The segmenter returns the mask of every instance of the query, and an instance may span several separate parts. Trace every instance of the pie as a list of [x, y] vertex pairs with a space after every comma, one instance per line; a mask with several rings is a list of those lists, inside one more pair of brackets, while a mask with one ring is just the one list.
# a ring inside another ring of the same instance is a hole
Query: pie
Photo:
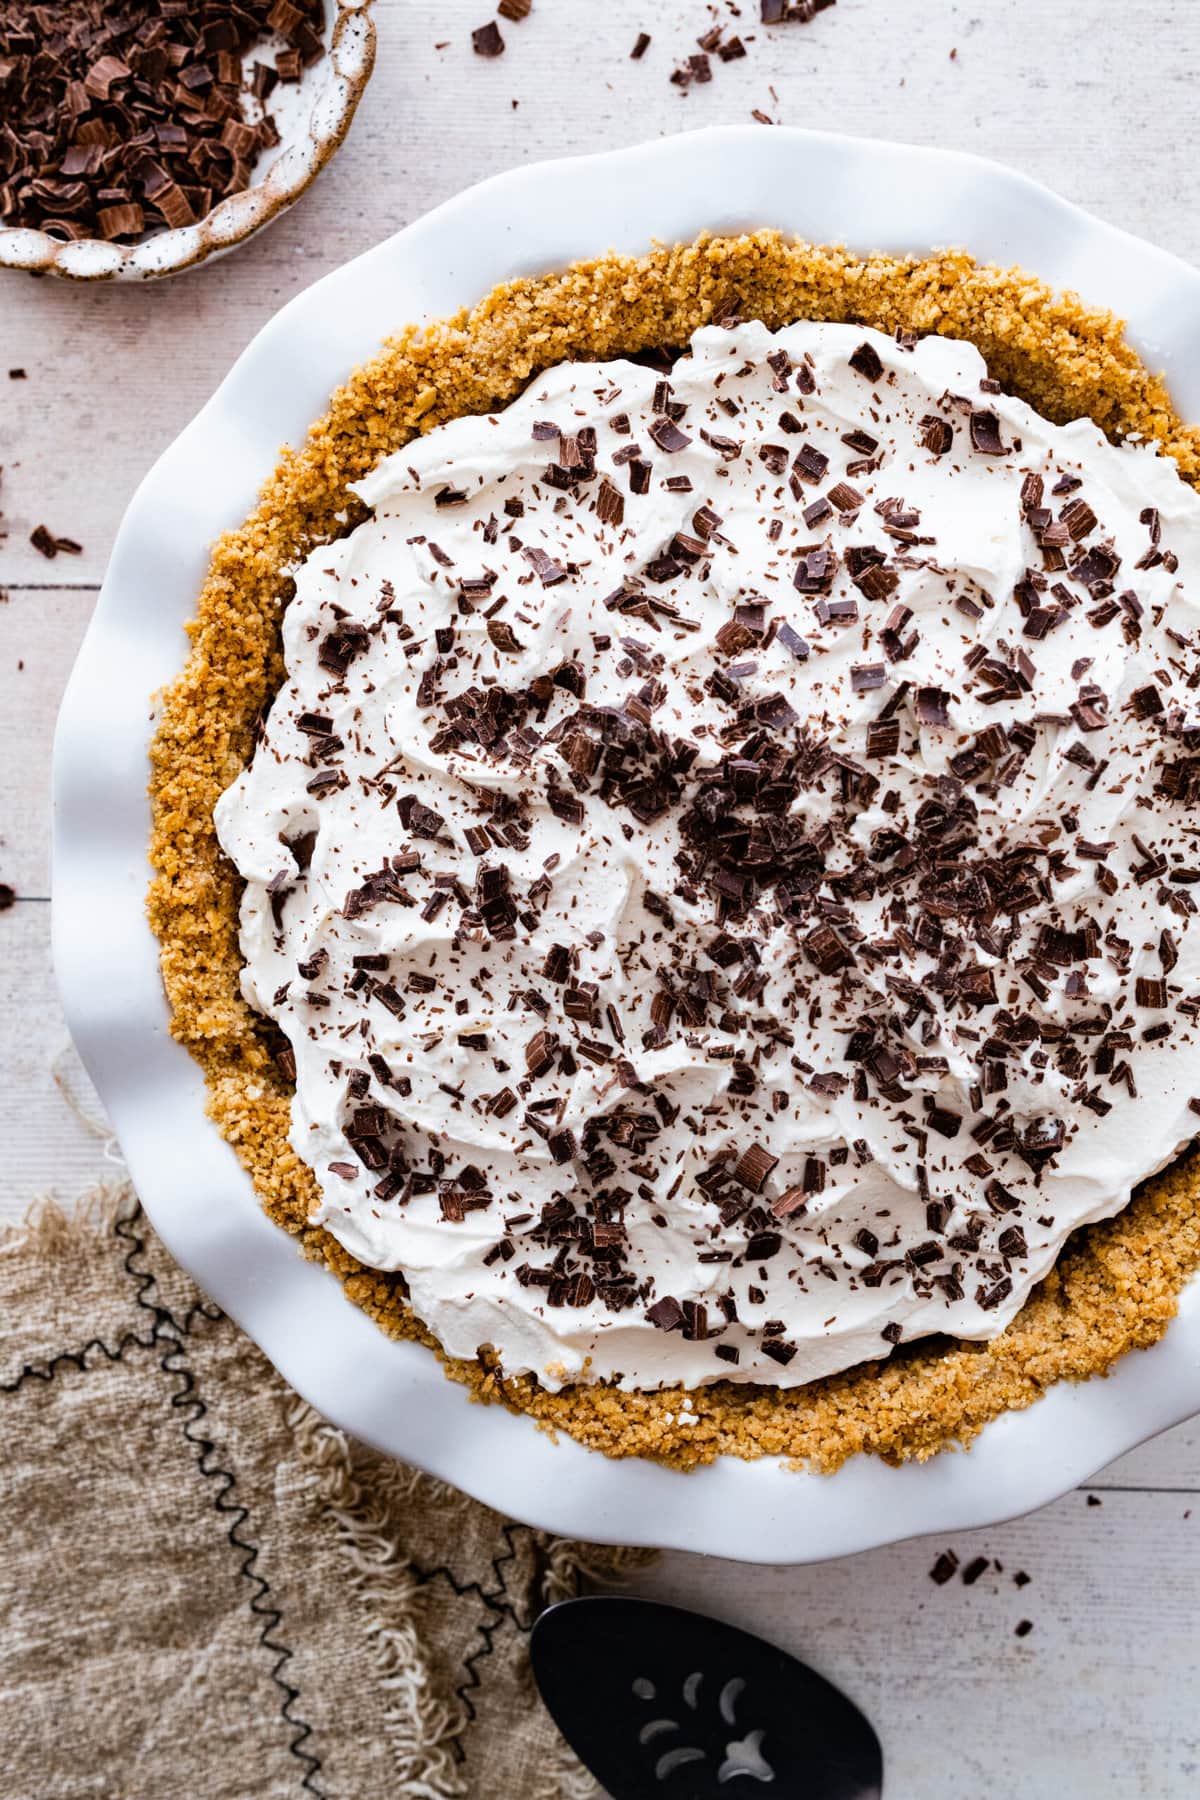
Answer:
[[389, 1333], [425, 1341], [455, 1379], [611, 1455], [646, 1455], [688, 1467], [721, 1454], [779, 1454], [828, 1470], [856, 1451], [918, 1458], [1160, 1336], [1200, 1255], [1190, 1144], [1200, 1111], [1200, 937], [1193, 926], [1200, 669], [1190, 593], [1200, 579], [1200, 444], [1106, 314], [963, 256], [866, 259], [761, 233], [601, 261], [499, 289], [467, 315], [402, 335], [353, 377], [212, 559], [186, 668], [163, 702], [154, 749], [153, 919], [175, 1032], [205, 1068], [212, 1112], [274, 1216]]

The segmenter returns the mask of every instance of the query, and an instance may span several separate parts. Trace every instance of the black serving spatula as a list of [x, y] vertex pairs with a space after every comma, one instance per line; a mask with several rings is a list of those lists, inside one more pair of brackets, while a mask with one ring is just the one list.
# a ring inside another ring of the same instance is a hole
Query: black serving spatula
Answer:
[[622, 1596], [589, 1596], [556, 1604], [540, 1616], [532, 1631], [531, 1652], [534, 1673], [544, 1702], [570, 1746], [615, 1800], [785, 1800], [881, 1800], [882, 1750], [875, 1732], [861, 1712], [833, 1685], [804, 1664], [766, 1641], [719, 1621], [657, 1602]]

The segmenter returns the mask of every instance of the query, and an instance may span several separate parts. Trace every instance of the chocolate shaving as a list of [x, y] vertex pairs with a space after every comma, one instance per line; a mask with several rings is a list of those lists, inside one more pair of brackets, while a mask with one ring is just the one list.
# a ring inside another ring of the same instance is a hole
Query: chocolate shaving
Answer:
[[620, 490], [605, 476], [601, 481], [596, 498], [596, 514], [603, 524], [619, 526], [623, 522], [625, 504], [624, 497]]
[[567, 570], [539, 547], [525, 547], [522, 552], [533, 568], [543, 586], [548, 587], [558, 584], [567, 578]]
[[828, 470], [829, 457], [812, 445], [807, 444], [802, 447], [793, 460], [793, 471], [801, 480], [815, 484], [823, 480]]
[[759, 1144], [753, 1143], [741, 1155], [733, 1170], [734, 1178], [756, 1192], [761, 1191], [765, 1181], [780, 1160]]
[[879, 447], [879, 440], [864, 430], [856, 428], [848, 432], [842, 434], [842, 442], [855, 451], [859, 457], [873, 458]]
[[883, 721], [875, 720], [868, 725], [867, 734], [866, 754], [869, 758], [887, 759], [894, 756], [899, 747], [900, 737], [900, 725], [898, 720], [891, 719]]
[[946, 691], [935, 687], [921, 687], [916, 690], [914, 709], [918, 722], [927, 726], [943, 728], [950, 726], [949, 704], [950, 696]]
[[936, 457], [940, 457], [951, 449], [954, 439], [954, 432], [950, 421], [937, 414], [924, 415], [920, 422], [920, 444]]
[[810, 654], [810, 648], [806, 641], [785, 621], [777, 627], [776, 638], [797, 661], [806, 661]]
[[850, 366], [871, 382], [877, 382], [882, 375], [884, 365], [873, 345], [865, 341], [854, 350], [849, 359]]
[[[175, 0], [128, 0], [118, 8], [99, 0], [47, 0], [35, 12], [10, 0], [0, 11], [0, 221], [46, 231], [57, 239], [100, 238], [126, 243], [204, 218], [221, 199], [249, 187], [258, 157], [281, 141], [272, 117], [261, 105], [279, 79], [294, 79], [325, 54], [323, 0], [206, 0], [203, 5], [183, 6]], [[286, 41], [273, 60], [243, 67], [248, 54], [276, 34]], [[257, 122], [250, 123], [245, 102], [250, 93], [259, 102]]]
[[827, 497], [830, 504], [838, 513], [845, 513], [857, 511], [864, 504], [865, 496], [847, 482], [840, 482], [828, 491]]
[[1061, 519], [1073, 540], [1078, 541], [1088, 536], [1097, 524], [1097, 516], [1089, 505], [1081, 499], [1076, 499], [1062, 509]]
[[497, 649], [505, 653], [518, 653], [523, 649], [511, 627], [505, 620], [493, 618], [487, 622], [487, 633], [490, 640]]
[[1006, 455], [1011, 447], [1003, 443], [1000, 433], [999, 417], [995, 412], [987, 409], [981, 409], [971, 412], [969, 426], [972, 447], [978, 453], [988, 455]]
[[54, 535], [44, 524], [39, 524], [30, 535], [30, 544], [48, 559], [53, 559], [58, 553], [73, 554], [82, 554], [82, 545], [75, 540], [67, 537]]
[[486, 24], [472, 31], [472, 46], [475, 53], [486, 58], [494, 58], [503, 54], [505, 49], [504, 40], [494, 20], [489, 20]]
[[649, 435], [664, 452], [675, 454], [683, 450], [692, 442], [691, 438], [681, 431], [670, 417], [661, 417], [655, 419], [649, 428]]
[[823, 974], [833, 974], [853, 963], [853, 955], [829, 924], [822, 924], [807, 934], [802, 941], [807, 956]]

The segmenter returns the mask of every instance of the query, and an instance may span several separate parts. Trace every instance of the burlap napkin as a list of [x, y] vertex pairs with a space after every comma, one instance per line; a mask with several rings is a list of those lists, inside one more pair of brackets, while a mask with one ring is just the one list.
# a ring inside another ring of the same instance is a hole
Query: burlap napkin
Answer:
[[0, 1788], [5, 1800], [163, 1800], [272, 1800], [307, 1794], [359, 1800], [396, 1796], [566, 1800], [598, 1794], [536, 1701], [527, 1663], [528, 1629], [542, 1605], [574, 1591], [587, 1575], [613, 1576], [636, 1560], [635, 1553], [584, 1548], [513, 1524], [441, 1484], [351, 1442], [292, 1393], [253, 1345], [187, 1279], [161, 1247], [126, 1183], [96, 1195], [69, 1219], [50, 1203], [0, 1238], [0, 1515], [6, 1539], [0, 1562]]

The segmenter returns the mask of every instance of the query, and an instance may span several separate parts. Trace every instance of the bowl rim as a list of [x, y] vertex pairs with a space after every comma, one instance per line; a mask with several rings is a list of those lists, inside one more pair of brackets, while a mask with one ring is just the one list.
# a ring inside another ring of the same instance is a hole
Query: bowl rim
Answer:
[[323, 408], [328, 392], [406, 319], [445, 317], [513, 275], [563, 266], [582, 256], [759, 225], [866, 250], [928, 251], [958, 243], [982, 260], [1016, 263], [1129, 319], [1131, 340], [1166, 370], [1179, 409], [1200, 418], [1200, 271], [1094, 218], [1030, 179], [974, 156], [799, 130], [737, 126], [677, 135], [646, 145], [517, 168], [470, 189], [297, 295], [260, 331], [200, 413], [159, 459], [130, 502], [62, 704], [54, 746], [53, 955], [64, 1008], [82, 1058], [112, 1118], [135, 1186], [168, 1248], [312, 1404], [342, 1428], [536, 1527], [595, 1541], [651, 1544], [758, 1562], [806, 1563], [930, 1533], [993, 1524], [1051, 1501], [1139, 1442], [1200, 1410], [1200, 1280], [1183, 1291], [1178, 1317], [1153, 1349], [1123, 1358], [1106, 1381], [1056, 1385], [1033, 1407], [989, 1423], [969, 1451], [896, 1467], [860, 1455], [829, 1477], [725, 1456], [686, 1475], [640, 1459], [615, 1461], [539, 1431], [530, 1418], [475, 1404], [419, 1345], [389, 1341], [262, 1211], [240, 1164], [206, 1116], [202, 1073], [170, 1035], [155, 942], [145, 916], [149, 811], [146, 788], [154, 695], [177, 673], [212, 538], [245, 516], [283, 441], [295, 441]]
[[164, 230], [134, 244], [122, 245], [91, 237], [64, 241], [34, 227], [0, 226], [0, 268], [52, 276], [75, 283], [148, 281], [182, 273], [237, 247], [288, 209], [306, 192], [344, 141], [374, 66], [377, 32], [371, 10], [375, 0], [333, 0], [325, 67], [303, 125], [260, 180], [220, 201], [193, 225]]

